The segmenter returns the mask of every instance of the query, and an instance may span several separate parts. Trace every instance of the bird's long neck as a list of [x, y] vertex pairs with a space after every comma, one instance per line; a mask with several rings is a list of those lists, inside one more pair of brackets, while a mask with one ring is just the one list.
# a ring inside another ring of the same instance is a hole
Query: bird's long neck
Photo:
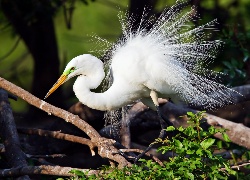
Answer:
[[125, 96], [123, 97], [117, 98], [115, 95], [116, 90], [113, 86], [105, 92], [103, 93], [94, 93], [89, 90], [94, 89], [98, 87], [101, 83], [105, 76], [104, 72], [103, 67], [96, 67], [91, 73], [83, 75], [78, 76], [78, 77], [75, 82], [73, 88], [76, 96], [79, 100], [81, 102], [91, 108], [99, 110], [104, 110], [102, 111], [116, 109], [123, 106], [125, 101], [126, 100], [122, 98], [126, 98]]

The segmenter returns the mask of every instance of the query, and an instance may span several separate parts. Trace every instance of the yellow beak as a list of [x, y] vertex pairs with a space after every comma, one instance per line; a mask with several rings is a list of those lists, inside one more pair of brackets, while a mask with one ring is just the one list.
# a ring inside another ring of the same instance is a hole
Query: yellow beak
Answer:
[[57, 81], [52, 87], [46, 95], [44, 99], [45, 99], [51, 94], [61, 85], [64, 83], [67, 77], [67, 75], [63, 75], [65, 74], [61, 75], [59, 79]]

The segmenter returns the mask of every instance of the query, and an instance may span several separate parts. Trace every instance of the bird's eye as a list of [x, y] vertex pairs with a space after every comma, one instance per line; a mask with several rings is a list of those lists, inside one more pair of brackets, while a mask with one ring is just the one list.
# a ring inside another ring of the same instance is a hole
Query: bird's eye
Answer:
[[75, 67], [71, 67], [70, 70], [70, 72], [73, 72], [75, 69]]

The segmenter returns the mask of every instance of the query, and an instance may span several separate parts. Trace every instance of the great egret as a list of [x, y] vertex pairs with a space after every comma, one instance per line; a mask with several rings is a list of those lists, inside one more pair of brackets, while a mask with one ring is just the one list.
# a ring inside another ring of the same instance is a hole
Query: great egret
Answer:
[[[95, 93], [90, 90], [97, 88], [105, 77], [104, 66], [103, 62], [97, 58], [89, 54], [80, 55], [72, 59], [67, 65], [62, 75], [50, 90], [45, 97], [46, 98], [65, 82], [74, 76], [78, 76], [74, 84], [73, 89], [77, 98], [84, 104], [94, 109], [103, 110], [113, 110], [132, 103], [137, 100], [141, 99], [143, 103], [156, 110], [158, 106], [158, 97], [165, 98], [170, 98], [174, 103], [180, 100], [209, 109], [231, 103], [234, 101], [232, 90], [219, 83], [215, 80], [218, 74], [203, 67], [213, 60], [218, 50], [221, 46], [222, 42], [218, 40], [212, 41], [205, 41], [209, 36], [206, 30], [212, 29], [217, 20], [215, 20], [201, 26], [192, 28], [190, 21], [194, 16], [195, 12], [195, 8], [191, 7], [191, 11], [183, 14], [179, 13], [177, 6], [173, 6], [169, 10], [165, 10], [158, 19], [147, 21], [142, 17], [141, 23], [136, 31], [131, 31], [131, 20], [126, 23], [122, 22], [123, 37], [119, 42], [114, 44], [112, 49], [110, 61], [110, 70], [113, 78], [113, 82], [110, 88], [106, 91], [102, 93]], [[147, 30], [148, 25], [152, 25], [151, 29]], [[141, 25], [146, 23], [146, 26]]]

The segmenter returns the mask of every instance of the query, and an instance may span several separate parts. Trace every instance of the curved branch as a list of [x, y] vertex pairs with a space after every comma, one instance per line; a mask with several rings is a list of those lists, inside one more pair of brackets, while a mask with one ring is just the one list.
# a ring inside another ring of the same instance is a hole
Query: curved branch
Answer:
[[120, 168], [128, 165], [130, 165], [130, 164], [125, 158], [118, 154], [112, 154], [117, 152], [117, 149], [112, 145], [116, 142], [114, 140], [108, 139], [101, 137], [95, 129], [83, 120], [81, 119], [76, 115], [74, 115], [60, 108], [58, 108], [36, 97], [30, 93], [19, 87], [0, 77], [0, 88], [2, 88], [21, 98], [25, 101], [34, 106], [46, 112], [50, 115], [54, 115], [63, 119], [67, 122], [68, 122], [74, 125], [83, 131], [88, 135], [95, 146], [98, 147], [98, 153], [101, 157], [110, 159], [118, 163]]

